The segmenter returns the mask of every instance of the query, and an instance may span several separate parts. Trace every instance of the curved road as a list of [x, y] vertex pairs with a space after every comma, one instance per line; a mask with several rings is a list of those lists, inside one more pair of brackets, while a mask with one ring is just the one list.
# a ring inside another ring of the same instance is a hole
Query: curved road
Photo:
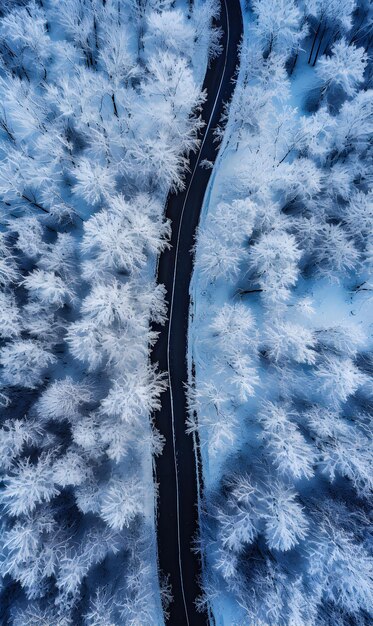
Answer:
[[172, 626], [201, 626], [213, 621], [207, 613], [197, 613], [194, 601], [201, 592], [199, 581], [202, 569], [200, 558], [193, 550], [193, 541], [198, 533], [198, 502], [201, 486], [201, 475], [194, 438], [185, 434], [185, 421], [187, 413], [187, 404], [184, 384], [188, 381], [187, 360], [187, 339], [189, 304], [189, 288], [193, 265], [192, 247], [194, 243], [194, 237], [211, 171], [198, 166], [205, 159], [214, 162], [217, 155], [217, 149], [213, 134], [222, 113], [224, 103], [230, 101], [235, 86], [232, 81], [238, 62], [238, 47], [243, 30], [240, 0], [221, 0], [221, 13], [217, 23], [223, 30], [222, 44], [223, 52], [208, 68], [203, 86], [209, 94], [202, 112], [206, 125], [201, 134], [201, 144], [199, 152], [191, 156], [185, 192], [169, 195], [166, 211], [167, 216], [172, 222], [171, 249], [163, 252], [159, 259], [157, 281], [166, 285], [168, 305], [168, 323], [163, 327], [153, 326], [161, 333], [150, 357], [153, 363], [158, 363], [161, 370], [168, 372], [169, 388], [163, 395], [161, 410], [155, 414], [156, 425], [166, 440], [163, 454], [155, 461], [155, 473], [159, 488], [157, 511], [158, 566], [161, 573], [168, 576], [172, 587], [173, 601], [167, 623]]

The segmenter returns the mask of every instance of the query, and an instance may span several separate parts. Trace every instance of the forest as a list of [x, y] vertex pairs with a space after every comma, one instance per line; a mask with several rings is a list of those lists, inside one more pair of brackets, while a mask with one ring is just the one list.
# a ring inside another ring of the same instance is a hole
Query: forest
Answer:
[[[0, 626], [164, 626], [174, 596], [170, 580], [158, 567], [155, 462], [166, 444], [153, 419], [169, 385], [168, 374], [151, 362], [150, 353], [168, 319], [168, 294], [157, 278], [158, 257], [171, 246], [172, 223], [164, 211], [170, 194], [185, 194], [191, 156], [198, 153], [207, 124], [201, 113], [210, 96], [202, 84], [211, 62], [223, 54], [222, 33], [217, 24], [225, 3], [215, 0], [0, 0]], [[194, 268], [190, 289], [186, 434], [196, 438], [203, 482], [198, 511], [200, 528], [193, 549], [203, 564], [197, 610], [213, 615], [216, 626], [369, 626], [372, 622], [372, 369], [373, 170], [372, 5], [369, 0], [241, 0], [244, 30], [232, 95], [216, 128], [216, 161], [200, 163], [211, 172], [193, 248]]]
[[165, 321], [164, 288], [156, 284], [154, 270], [158, 253], [169, 244], [170, 225], [162, 214], [168, 191], [181, 189], [189, 153], [197, 148], [201, 105], [207, 96], [200, 87], [208, 59], [219, 52], [218, 34], [211, 25], [217, 8], [213, 0], [177, 7], [170, 0], [50, 0], [42, 1], [1, 2], [0, 37], [0, 152], [0, 264], [1, 408], [0, 459], [2, 476], [1, 503], [1, 623], [17, 626], [101, 626], [124, 623], [133, 626], [159, 624], [170, 594], [166, 579], [159, 589], [156, 560], [152, 458], [162, 452], [163, 440], [150, 418], [165, 387], [164, 373], [149, 365], [148, 352], [156, 338], [150, 323]]
[[372, 373], [372, 143], [373, 117], [371, 4], [363, 0], [342, 2], [258, 0], [246, 4], [245, 29], [235, 94], [216, 133], [224, 140], [207, 195], [196, 242], [196, 265], [191, 288], [190, 355], [196, 374], [189, 387], [189, 430], [200, 432], [206, 483], [199, 548], [208, 557], [201, 605], [210, 602], [219, 624], [274, 626], [368, 626], [372, 619], [372, 552], [371, 531], [372, 451], [371, 443]]

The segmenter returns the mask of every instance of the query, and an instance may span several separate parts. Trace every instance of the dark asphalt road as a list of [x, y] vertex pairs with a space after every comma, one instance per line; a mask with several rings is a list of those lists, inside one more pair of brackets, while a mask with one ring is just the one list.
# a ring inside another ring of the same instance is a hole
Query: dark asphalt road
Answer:
[[160, 331], [160, 336], [152, 352], [152, 362], [158, 363], [160, 370], [169, 372], [170, 387], [162, 398], [162, 408], [155, 416], [156, 425], [167, 441], [163, 453], [155, 462], [156, 479], [159, 484], [157, 519], [158, 564], [161, 572], [169, 576], [174, 598], [167, 623], [172, 626], [201, 626], [212, 622], [207, 613], [197, 613], [194, 602], [201, 592], [199, 581], [201, 574], [200, 557], [193, 552], [192, 543], [198, 532], [198, 491], [201, 478], [198, 473], [193, 437], [185, 434], [185, 421], [187, 413], [184, 384], [187, 380], [187, 337], [189, 305], [189, 288], [193, 265], [192, 248], [206, 189], [212, 172], [198, 166], [202, 160], [216, 161], [217, 147], [213, 140], [213, 132], [222, 114], [224, 102], [230, 101], [234, 88], [232, 81], [238, 62], [238, 46], [243, 30], [241, 9], [239, 0], [222, 0], [221, 14], [218, 23], [223, 29], [223, 52], [208, 68], [204, 83], [209, 95], [203, 109], [203, 118], [207, 125], [202, 132], [203, 145], [199, 153], [190, 157], [190, 172], [186, 178], [186, 191], [169, 195], [166, 212], [172, 223], [171, 249], [162, 253], [159, 260], [157, 280], [166, 286], [167, 292], [170, 322], [163, 327], [154, 327]]

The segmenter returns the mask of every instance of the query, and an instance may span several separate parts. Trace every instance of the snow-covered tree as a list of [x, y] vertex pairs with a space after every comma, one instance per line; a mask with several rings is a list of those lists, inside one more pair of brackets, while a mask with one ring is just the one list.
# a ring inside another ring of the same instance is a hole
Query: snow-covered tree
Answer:
[[287, 53], [299, 43], [305, 36], [307, 31], [301, 24], [301, 13], [295, 1], [287, 2], [283, 0], [270, 0], [268, 3], [261, 0], [255, 0], [253, 4], [254, 11], [257, 15], [257, 25], [258, 35], [267, 54], [273, 51], [278, 52]]
[[69, 281], [70, 286], [74, 281], [74, 277], [77, 263], [75, 242], [72, 234], [63, 232], [57, 234], [57, 240], [46, 249], [41, 250], [42, 255], [38, 261], [38, 267], [45, 271], [59, 274], [66, 282]]
[[152, 570], [141, 558], [136, 561], [136, 573], [128, 575], [126, 581], [127, 593], [118, 603], [120, 619], [130, 626], [140, 626], [144, 623], [150, 624], [154, 621], [155, 605], [156, 599], [152, 582]]
[[249, 261], [250, 268], [254, 274], [254, 278], [258, 283], [263, 292], [263, 297], [270, 303], [280, 302], [289, 298], [289, 288], [295, 285], [299, 274], [298, 263], [302, 254], [298, 247], [294, 237], [282, 231], [274, 232], [261, 235], [259, 240], [250, 248]]
[[110, 205], [110, 210], [102, 210], [85, 223], [84, 228], [85, 232], [82, 244], [83, 251], [88, 254], [104, 269], [109, 270], [132, 272], [144, 266], [146, 262], [146, 252], [160, 252], [165, 246], [171, 228], [167, 221], [162, 222], [160, 215], [160, 207], [158, 202], [145, 195], [139, 195], [134, 202], [135, 209], [120, 196], [113, 198]]
[[11, 252], [9, 245], [7, 244], [6, 237], [4, 233], [0, 233], [0, 287], [4, 288], [13, 284], [16, 283], [19, 278], [19, 271], [15, 262], [14, 256]]
[[112, 325], [114, 322], [124, 324], [130, 320], [134, 314], [130, 289], [128, 284], [121, 284], [117, 281], [113, 281], [113, 283], [105, 285], [101, 284], [96, 285], [84, 300], [81, 309], [86, 318], [94, 320], [98, 328]]
[[48, 305], [44, 305], [36, 300], [31, 300], [22, 307], [23, 327], [26, 332], [33, 338], [38, 338], [45, 345], [57, 344], [62, 337], [64, 325], [63, 320], [56, 313], [55, 308]]
[[231, 241], [225, 241], [213, 230], [210, 232], [203, 230], [200, 235], [198, 240], [198, 244], [201, 250], [198, 259], [198, 269], [207, 281], [213, 282], [219, 279], [230, 281], [238, 276], [241, 263], [245, 260], [245, 249], [233, 246]]
[[357, 239], [357, 241], [364, 243], [371, 230], [371, 225], [373, 217], [373, 191], [369, 189], [369, 193], [365, 193], [360, 191], [356, 192], [351, 198], [344, 212], [343, 221], [350, 235]]
[[6, 36], [8, 50], [7, 51], [15, 67], [19, 66], [31, 71], [35, 70], [39, 65], [39, 69], [45, 69], [45, 64], [50, 54], [50, 40], [47, 34], [47, 27], [45, 14], [37, 4], [36, 2], [32, 2], [26, 7], [16, 7], [1, 19], [1, 30]]
[[[288, 181], [285, 189], [285, 200], [288, 202], [293, 202], [298, 199], [308, 201], [322, 190], [322, 172], [315, 162], [309, 158], [301, 157], [290, 163], [282, 161], [280, 170], [282, 177], [278, 179], [276, 187], [280, 190], [283, 188], [283, 177]], [[287, 152], [281, 159], [287, 158]]]
[[346, 151], [348, 153], [352, 151], [363, 152], [368, 146], [369, 140], [373, 127], [373, 108], [371, 103], [372, 97], [372, 90], [360, 90], [352, 100], [344, 102], [341, 108], [338, 118], [338, 124], [334, 138], [334, 142], [337, 149], [340, 152]]
[[355, 8], [356, 4], [355, 0], [306, 0], [305, 4], [308, 14], [323, 20], [324, 19], [332, 23], [336, 21], [340, 23], [343, 28], [347, 30], [351, 29], [352, 19], [352, 14]]
[[296, 492], [282, 483], [276, 482], [271, 487], [269, 492], [260, 498], [263, 502], [265, 508], [265, 512], [263, 516], [265, 520], [265, 534], [267, 542], [270, 548], [275, 550], [286, 551], [291, 549], [306, 537], [308, 526], [307, 520], [302, 508], [296, 499]]
[[[256, 365], [256, 340], [255, 321], [252, 315], [247, 311], [243, 305], [238, 304], [234, 305], [226, 304], [217, 312], [210, 325], [208, 334], [207, 343], [212, 345], [216, 344], [218, 348], [211, 359], [212, 364], [218, 374], [224, 374], [226, 380], [231, 387], [230, 395], [239, 403], [243, 403], [254, 394], [254, 388], [260, 382]], [[251, 353], [246, 353], [249, 347]]]
[[349, 45], [345, 39], [341, 39], [332, 47], [332, 55], [320, 59], [317, 65], [317, 75], [323, 83], [325, 89], [335, 86], [341, 87], [349, 98], [355, 95], [358, 85], [363, 82], [365, 69], [367, 64], [367, 56], [363, 48], [356, 48], [353, 44]]
[[15, 460], [26, 446], [35, 446], [39, 444], [44, 433], [42, 428], [37, 422], [30, 419], [26, 420], [17, 419], [13, 421], [9, 420], [5, 421], [0, 431], [0, 445], [1, 459], [0, 464], [2, 468], [9, 470]]
[[43, 236], [44, 230], [42, 225], [36, 217], [24, 217], [16, 220], [14, 224], [12, 224], [12, 229], [17, 235], [17, 247], [28, 257], [35, 258], [42, 254], [47, 247], [43, 241]]
[[24, 607], [15, 607], [12, 611], [12, 622], [14, 626], [34, 626], [38, 624], [41, 626], [48, 626], [52, 623], [58, 626], [71, 626], [72, 622], [71, 610], [66, 605], [64, 615], [61, 615], [56, 608], [50, 606], [44, 607], [43, 603], [33, 602]]
[[118, 15], [118, 22], [102, 23], [101, 29], [100, 39], [102, 40], [99, 54], [99, 58], [103, 68], [113, 84], [112, 102], [116, 104], [116, 93], [121, 91], [121, 85], [130, 83], [141, 75], [141, 71], [136, 59], [136, 55], [131, 44], [131, 37], [128, 31], [125, 39], [123, 36], [122, 26], [120, 22], [120, 15]]
[[336, 119], [328, 112], [326, 107], [320, 107], [320, 109], [311, 115], [301, 117], [300, 122], [300, 128], [298, 136], [296, 137], [297, 141], [296, 147], [303, 149], [309, 154], [314, 157], [324, 159], [329, 150], [337, 124]]
[[315, 247], [314, 254], [314, 258], [318, 273], [322, 276], [327, 276], [337, 281], [342, 272], [352, 270], [356, 267], [359, 259], [359, 252], [355, 246], [353, 241], [349, 238], [345, 230], [340, 226], [336, 224], [325, 224], [320, 231], [320, 237]]
[[218, 345], [223, 354], [229, 355], [238, 353], [244, 349], [255, 349], [256, 345], [256, 336], [255, 319], [249, 310], [242, 304], [224, 304], [214, 317], [210, 326], [211, 333], [214, 338], [214, 343]]
[[[187, 418], [187, 433], [206, 431], [206, 438], [208, 443], [209, 454], [216, 455], [231, 447], [235, 443], [237, 435], [238, 420], [232, 408], [229, 390], [220, 388], [213, 384], [207, 382], [201, 384], [196, 388], [190, 388], [188, 391], [188, 408], [189, 414]], [[194, 418], [198, 414], [198, 423]]]
[[320, 525], [317, 539], [310, 544], [310, 557], [309, 572], [316, 582], [321, 585], [322, 591], [325, 598], [345, 608], [349, 613], [356, 614], [362, 609], [369, 613], [372, 609], [370, 585], [373, 563], [364, 546], [356, 542], [351, 534], [335, 526], [331, 520], [325, 519]]
[[47, 387], [40, 397], [36, 405], [38, 413], [43, 421], [51, 419], [58, 420], [68, 419], [74, 421], [79, 418], [80, 410], [85, 404], [89, 404], [93, 400], [94, 396], [91, 385], [82, 381], [76, 382], [69, 376], [64, 379], [57, 380]]
[[53, 478], [55, 483], [61, 487], [65, 487], [69, 485], [76, 486], [84, 484], [90, 476], [91, 472], [86, 460], [82, 455], [80, 449], [70, 449], [66, 454], [58, 459], [53, 465]]
[[82, 319], [70, 325], [67, 337], [67, 342], [74, 357], [81, 362], [89, 364], [89, 371], [94, 371], [103, 362], [104, 356], [102, 348], [102, 333], [98, 328], [94, 321]]
[[326, 328], [316, 330], [318, 342], [329, 348], [333, 351], [352, 358], [355, 358], [360, 350], [364, 349], [366, 341], [366, 336], [362, 327], [350, 322], [339, 325], [326, 327]]
[[371, 460], [369, 452], [369, 437], [358, 427], [352, 422], [342, 417], [338, 412], [320, 407], [314, 407], [307, 415], [307, 421], [312, 431], [315, 435], [318, 452], [318, 462], [322, 472], [333, 482], [337, 475], [347, 477], [357, 490], [360, 496], [368, 496], [372, 488], [372, 473]]
[[178, 9], [169, 11], [152, 11], [147, 17], [147, 32], [143, 35], [149, 51], [154, 46], [162, 49], [169, 50], [178, 55], [184, 55], [188, 57], [192, 56], [195, 37], [195, 30], [191, 21], [187, 19], [183, 11]]
[[312, 447], [307, 443], [296, 424], [290, 419], [285, 407], [269, 402], [262, 409], [259, 417], [259, 421], [263, 430], [262, 437], [268, 449], [269, 456], [279, 473], [283, 476], [289, 475], [296, 479], [312, 477], [314, 473], [313, 466], [315, 459]]
[[345, 358], [337, 356], [332, 355], [324, 357], [323, 361], [319, 364], [315, 371], [315, 379], [322, 390], [328, 393], [331, 403], [337, 405], [341, 402], [345, 402], [349, 396], [355, 393], [366, 380], [366, 375], [360, 371], [353, 361], [349, 358]]
[[52, 272], [48, 272], [40, 269], [37, 269], [27, 275], [23, 282], [24, 285], [29, 292], [31, 297], [39, 301], [44, 305], [50, 305], [58, 308], [63, 306], [74, 298], [74, 293], [64, 281], [61, 277]]
[[220, 202], [213, 216], [209, 217], [208, 227], [202, 228], [198, 234], [198, 269], [208, 282], [220, 279], [231, 281], [237, 277], [246, 256], [245, 244], [249, 239], [252, 233], [254, 225], [254, 207], [250, 199], [236, 200], [231, 204]]
[[277, 362], [288, 359], [293, 359], [299, 363], [306, 363], [311, 364], [315, 363], [316, 358], [314, 349], [315, 345], [315, 339], [312, 331], [298, 324], [295, 324], [281, 320], [276, 320], [274, 323], [266, 326], [264, 337], [264, 345], [267, 346], [267, 353], [270, 358]]
[[219, 539], [224, 547], [235, 553], [241, 551], [245, 545], [250, 545], [259, 532], [253, 522], [253, 516], [252, 512], [236, 503], [231, 503], [229, 513], [220, 510], [217, 514], [217, 519], [219, 526]]
[[125, 479], [113, 477], [111, 481], [107, 484], [107, 489], [103, 492], [100, 507], [100, 515], [111, 528], [121, 530], [125, 527], [128, 527], [135, 517], [143, 513], [141, 486], [136, 478]]
[[9, 339], [20, 335], [22, 328], [20, 312], [17, 306], [15, 298], [12, 293], [0, 292], [0, 336], [4, 339]]
[[207, 45], [208, 57], [211, 59], [216, 58], [222, 51], [222, 47], [220, 43], [221, 33], [221, 29], [214, 24], [213, 19], [217, 19], [221, 10], [220, 4], [215, 0], [206, 0], [202, 3], [197, 3], [193, 2], [192, 13], [191, 18], [195, 28], [195, 42], [196, 50], [205, 51]]
[[73, 189], [74, 193], [89, 203], [96, 205], [102, 200], [110, 196], [115, 188], [115, 178], [111, 170], [98, 164], [94, 164], [86, 158], [82, 158], [79, 162], [75, 174], [77, 181]]
[[18, 463], [13, 473], [4, 477], [4, 488], [1, 497], [2, 502], [11, 516], [17, 516], [33, 512], [38, 504], [49, 501], [56, 496], [59, 492], [53, 481], [53, 472], [50, 454], [46, 454], [38, 459], [37, 463], [31, 463], [30, 459], [26, 459]]
[[6, 384], [23, 386], [29, 388], [34, 388], [42, 382], [42, 377], [48, 367], [56, 361], [56, 357], [52, 353], [45, 349], [40, 342], [32, 340], [25, 340], [19, 339], [8, 343], [0, 351], [0, 363], [3, 368], [1, 375]]
[[150, 411], [155, 410], [160, 408], [160, 395], [167, 387], [165, 376], [149, 366], [150, 367], [146, 368], [126, 374], [115, 382], [107, 397], [102, 400], [101, 405], [102, 412], [111, 416], [115, 416], [126, 422], [131, 422], [132, 420], [145, 415]]
[[113, 598], [110, 588], [100, 587], [96, 591], [95, 596], [91, 598], [89, 608], [84, 617], [84, 624], [87, 626], [113, 626], [114, 622], [113, 611], [114, 613]]

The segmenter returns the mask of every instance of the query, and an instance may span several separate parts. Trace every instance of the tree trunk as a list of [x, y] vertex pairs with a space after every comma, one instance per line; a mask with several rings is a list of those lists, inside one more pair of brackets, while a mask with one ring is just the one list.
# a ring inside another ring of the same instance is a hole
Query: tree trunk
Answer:
[[290, 71], [290, 76], [292, 75], [295, 69], [299, 54], [299, 49], [298, 47], [295, 55], [293, 64]]
[[119, 117], [117, 108], [115, 99], [115, 95], [113, 92], [112, 96], [112, 100], [113, 104], [114, 114], [117, 118]]
[[317, 38], [322, 22], [322, 20], [321, 19], [315, 32], [315, 33], [311, 49], [308, 61], [308, 64], [310, 64], [313, 52], [316, 42]]
[[262, 293], [263, 291], [263, 289], [259, 288], [250, 290], [239, 289], [237, 290], [237, 294], [241, 296], [244, 295], [254, 293]]
[[314, 67], [317, 61], [317, 60], [320, 50], [324, 35], [325, 35], [326, 30], [326, 26], [325, 26], [320, 38], [319, 44], [317, 49], [315, 57], [313, 62], [312, 65]]

